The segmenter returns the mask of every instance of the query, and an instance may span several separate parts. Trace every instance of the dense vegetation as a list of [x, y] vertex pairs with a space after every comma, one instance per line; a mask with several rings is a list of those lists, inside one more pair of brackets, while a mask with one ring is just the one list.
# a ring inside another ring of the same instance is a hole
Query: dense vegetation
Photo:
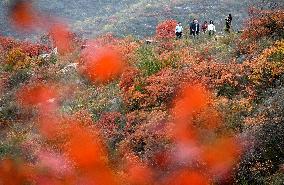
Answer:
[[[137, 185], [234, 184], [283, 184], [284, 180], [284, 121], [284, 84], [284, 12], [281, 8], [273, 10], [260, 10], [251, 8], [246, 28], [243, 33], [233, 33], [211, 37], [202, 34], [198, 39], [185, 38], [175, 41], [173, 30], [177, 20], [167, 20], [159, 23], [151, 43], [131, 37], [117, 38], [111, 35], [105, 35], [94, 39], [84, 40], [73, 33], [62, 22], [47, 26], [48, 34], [44, 35], [38, 43], [25, 42], [5, 37], [0, 37], [0, 137], [0, 184], [69, 184]], [[17, 4], [11, 12], [10, 18], [18, 29], [30, 30], [40, 25], [40, 16], [30, 16], [36, 14], [36, 10], [31, 11], [29, 4]]]

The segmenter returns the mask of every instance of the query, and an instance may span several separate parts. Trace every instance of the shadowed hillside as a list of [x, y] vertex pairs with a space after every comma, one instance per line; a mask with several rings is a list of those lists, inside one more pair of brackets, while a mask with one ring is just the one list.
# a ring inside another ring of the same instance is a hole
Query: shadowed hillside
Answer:
[[[34, 2], [41, 10], [52, 16], [60, 17], [67, 21], [75, 31], [79, 32], [87, 36], [96, 36], [108, 32], [112, 32], [118, 36], [122, 36], [131, 34], [140, 37], [152, 35], [154, 33], [156, 25], [160, 22], [166, 19], [175, 19], [181, 21], [186, 25], [192, 18], [196, 17], [202, 21], [212, 19], [216, 22], [218, 31], [222, 31], [225, 17], [226, 17], [228, 13], [232, 13], [234, 17], [234, 27], [237, 29], [242, 27], [243, 22], [247, 17], [248, 1], [243, 1], [239, 0], [235, 1], [230, 0], [228, 1], [219, 0], [215, 1], [209, 0], [202, 1], [196, 0], [191, 1], [179, 0], [174, 1], [164, 0], [141, 0], [125, 0], [121, 1], [117, 0], [110, 1], [110, 0], [101, 1], [81, 0], [77, 1], [73, 0], [52, 0], [48, 1], [44, 0], [39, 0]], [[7, 14], [7, 1], [2, 1], [0, 8], [1, 12], [0, 13], [0, 34], [8, 35], [12, 34], [12, 29], [8, 26], [8, 22], [4, 15]]]

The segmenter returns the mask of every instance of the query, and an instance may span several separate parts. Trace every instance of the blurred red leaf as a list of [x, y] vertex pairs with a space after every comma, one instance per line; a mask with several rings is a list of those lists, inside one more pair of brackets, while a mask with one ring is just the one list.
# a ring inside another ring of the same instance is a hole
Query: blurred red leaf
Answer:
[[70, 158], [75, 162], [78, 167], [85, 168], [94, 167], [97, 165], [103, 165], [103, 160], [102, 160], [104, 156], [103, 148], [100, 142], [97, 137], [97, 136], [93, 135], [90, 131], [78, 125], [75, 125], [68, 129], [70, 130], [68, 131], [70, 139], [69, 138], [68, 144], [65, 149]]
[[22, 0], [19, 0], [11, 7], [10, 12], [10, 17], [12, 21], [12, 22], [17, 28], [22, 29], [30, 29], [37, 24], [39, 15], [38, 14], [33, 8], [31, 2], [26, 1]]
[[71, 52], [73, 49], [72, 35], [68, 27], [69, 26], [67, 26], [63, 24], [54, 24], [50, 29], [50, 34], [53, 41], [53, 43], [57, 48], [59, 53], [61, 54], [65, 54]]
[[189, 171], [185, 170], [180, 172], [179, 172], [171, 177], [171, 179], [167, 180], [169, 181], [164, 184], [168, 185], [207, 185], [211, 184], [209, 179], [202, 174], [198, 172], [194, 171]]
[[173, 131], [176, 141], [181, 142], [185, 142], [185, 143], [192, 139], [196, 138], [196, 133], [194, 129], [192, 129], [192, 119], [193, 113], [198, 111], [206, 107], [208, 101], [209, 95], [210, 94], [206, 92], [205, 88], [200, 85], [193, 85], [189, 86], [185, 86], [185, 87], [181, 89], [181, 94], [178, 96], [174, 102], [174, 106], [172, 110], [172, 114], [174, 117], [174, 126]]
[[93, 82], [100, 83], [104, 83], [114, 79], [119, 76], [122, 72], [124, 66], [121, 57], [118, 52], [114, 48], [110, 47], [105, 47], [101, 48], [97, 48], [89, 49], [89, 48], [84, 52], [82, 57], [83, 61], [83, 73], [87, 75]]
[[37, 83], [38, 84], [30, 85], [26, 86], [22, 88], [18, 91], [18, 100], [25, 106], [33, 106], [41, 104], [46, 104], [54, 102], [58, 95], [58, 91], [57, 90], [54, 86], [49, 84]]
[[31, 182], [31, 178], [32, 178], [34, 174], [33, 169], [29, 166], [20, 162], [17, 163], [17, 162], [7, 159], [0, 161], [0, 184], [7, 185], [19, 185]]
[[216, 140], [215, 143], [205, 146], [202, 156], [203, 159], [207, 164], [212, 171], [212, 172], [216, 174], [221, 175], [229, 171], [235, 163], [237, 160], [240, 153], [240, 147], [237, 143], [233, 138], [223, 138]]
[[108, 159], [103, 145], [100, 139], [95, 131], [91, 132], [89, 129], [82, 127], [80, 123], [75, 121], [69, 126], [71, 126], [68, 130], [68, 141], [64, 149], [65, 152], [72, 162], [73, 161], [78, 168], [78, 172], [80, 172], [80, 178], [77, 179], [83, 182], [80, 184], [88, 184], [93, 185], [97, 184], [112, 185], [116, 184], [114, 178], [114, 174], [108, 166]]
[[40, 115], [39, 120], [39, 129], [42, 135], [47, 138], [51, 139], [56, 137], [57, 136], [58, 136], [60, 129], [59, 125], [60, 127], [61, 120], [55, 116], [44, 115]]
[[193, 86], [188, 86], [184, 87], [181, 91], [182, 92], [178, 98], [176, 100], [174, 104], [173, 113], [176, 119], [180, 120], [185, 120], [192, 116], [192, 113], [196, 112], [205, 107], [208, 101], [209, 95], [204, 88], [200, 85], [191, 85]]
[[152, 184], [154, 180], [152, 175], [152, 169], [151, 169], [146, 165], [140, 162], [136, 155], [128, 154], [126, 164], [126, 177], [129, 184], [134, 185], [147, 185]]

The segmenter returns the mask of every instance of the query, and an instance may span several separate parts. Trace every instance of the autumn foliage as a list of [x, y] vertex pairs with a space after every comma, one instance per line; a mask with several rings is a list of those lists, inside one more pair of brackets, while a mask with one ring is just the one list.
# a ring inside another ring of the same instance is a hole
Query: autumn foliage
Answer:
[[[185, 40], [174, 40], [174, 28], [178, 22], [174, 20], [168, 20], [158, 25], [156, 35], [157, 43], [145, 44], [130, 37], [124, 38], [116, 38], [110, 34], [77, 44], [75, 36], [66, 25], [57, 23], [48, 25], [47, 30], [53, 45], [57, 47], [59, 54], [53, 53], [55, 61], [51, 58], [43, 59], [39, 56], [42, 52], [51, 52], [51, 48], [44, 45], [18, 41], [11, 38], [0, 37], [0, 58], [5, 67], [1, 68], [0, 90], [1, 94], [0, 124], [3, 140], [0, 144], [0, 184], [62, 184], [143, 185], [186, 185], [233, 184], [242, 180], [235, 175], [242, 171], [257, 172], [262, 170], [254, 160], [249, 169], [240, 169], [244, 155], [250, 155], [249, 147], [257, 147], [249, 136], [255, 134], [259, 128], [254, 126], [259, 121], [263, 125], [268, 118], [281, 122], [282, 117], [271, 118], [269, 114], [255, 115], [265, 109], [258, 107], [262, 102], [263, 91], [267, 91], [279, 84], [284, 73], [283, 62], [283, 40], [279, 39], [283, 25], [281, 10], [257, 13], [264, 16], [253, 16], [243, 34], [231, 38], [229, 34], [220, 41], [204, 39], [199, 47]], [[34, 18], [35, 11], [27, 1], [17, 1], [15, 7], [11, 8], [11, 17], [18, 26], [29, 27], [37, 22]], [[231, 49], [228, 61], [216, 57], [224, 49], [229, 52], [226, 47]], [[261, 39], [271, 36], [271, 44], [261, 49]], [[259, 51], [240, 52], [248, 45]], [[267, 165], [271, 162], [268, 155]]]
[[276, 11], [270, 10], [259, 10], [255, 8], [252, 8], [249, 10], [250, 18], [247, 22], [248, 27], [249, 28], [244, 31], [243, 36], [244, 39], [248, 38], [259, 39], [265, 36], [283, 36], [283, 26], [284, 14], [283, 10], [274, 10]]
[[239, 44], [240, 52], [245, 53], [253, 53], [257, 51], [258, 51], [259, 46], [257, 42], [265, 38], [270, 38], [274, 40], [276, 39], [276, 40], [282, 37], [283, 39], [283, 27], [284, 13], [283, 9], [275, 10], [259, 10], [256, 8], [251, 8], [249, 11], [250, 17], [248, 21], [246, 22], [247, 28], [243, 33], [242, 35], [242, 39]]
[[177, 24], [177, 21], [173, 20], [169, 20], [165, 21], [159, 24], [158, 25], [156, 29], [156, 37], [162, 39], [167, 39], [174, 38], [175, 36], [175, 28]]

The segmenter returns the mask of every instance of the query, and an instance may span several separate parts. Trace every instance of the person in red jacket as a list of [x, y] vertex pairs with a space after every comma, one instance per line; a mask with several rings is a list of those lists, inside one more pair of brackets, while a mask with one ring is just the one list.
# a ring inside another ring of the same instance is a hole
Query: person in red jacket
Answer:
[[206, 21], [205, 20], [201, 27], [203, 33], [205, 34], [207, 30], [208, 26], [208, 22]]

